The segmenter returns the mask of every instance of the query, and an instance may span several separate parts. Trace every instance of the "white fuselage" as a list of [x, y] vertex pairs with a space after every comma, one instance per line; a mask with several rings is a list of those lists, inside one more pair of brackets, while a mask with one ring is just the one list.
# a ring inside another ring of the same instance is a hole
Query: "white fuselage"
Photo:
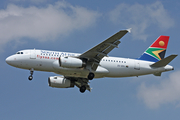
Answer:
[[[55, 51], [39, 50], [32, 49], [30, 50], [23, 50], [14, 55], [10, 56], [6, 59], [6, 62], [10, 65], [15, 67], [25, 69], [29, 69], [27, 70], [33, 69], [37, 71], [43, 71], [52, 72], [69, 77], [79, 77], [86, 78], [90, 71], [84, 67], [80, 68], [64, 68], [59, 66], [59, 57], [73, 56], [75, 56], [73, 57], [81, 55], [76, 53], [60, 52]], [[173, 70], [173, 67], [169, 65], [164, 66], [166, 67], [154, 68], [150, 67], [154, 62], [145, 61], [141, 60], [124, 58], [116, 57], [104, 57], [99, 64], [99, 65], [96, 71], [94, 71], [95, 77], [95, 78], [110, 77], [124, 77], [137, 76], [149, 74], [154, 74], [163, 72]]]

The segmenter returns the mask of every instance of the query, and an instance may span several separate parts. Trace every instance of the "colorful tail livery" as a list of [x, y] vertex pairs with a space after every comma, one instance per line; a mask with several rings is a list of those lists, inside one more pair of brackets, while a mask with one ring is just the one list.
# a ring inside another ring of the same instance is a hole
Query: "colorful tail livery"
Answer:
[[163, 59], [164, 58], [168, 43], [169, 39], [169, 36], [160, 36], [147, 50], [143, 53], [139, 59], [139, 60], [143, 60], [148, 61], [156, 62]]

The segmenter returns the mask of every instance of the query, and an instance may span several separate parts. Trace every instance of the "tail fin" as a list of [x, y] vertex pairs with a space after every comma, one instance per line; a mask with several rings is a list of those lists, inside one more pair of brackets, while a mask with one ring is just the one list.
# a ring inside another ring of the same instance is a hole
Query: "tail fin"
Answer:
[[169, 39], [169, 36], [160, 36], [145, 52], [140, 56], [141, 57], [137, 59], [142, 60], [156, 62], [163, 59], [165, 55]]

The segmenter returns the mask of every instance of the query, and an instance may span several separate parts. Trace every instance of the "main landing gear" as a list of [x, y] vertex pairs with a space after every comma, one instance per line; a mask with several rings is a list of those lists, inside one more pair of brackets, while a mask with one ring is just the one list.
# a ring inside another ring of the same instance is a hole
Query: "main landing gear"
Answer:
[[90, 72], [88, 76], [88, 79], [91, 80], [93, 79], [95, 75], [93, 74], [95, 73]]
[[90, 81], [86, 78], [73, 78], [75, 82], [75, 85], [80, 89], [78, 90], [82, 93], [84, 93], [86, 90], [91, 91], [91, 89], [88, 83], [90, 83]]
[[33, 79], [33, 75], [32, 77], [34, 71], [33, 67], [31, 70], [30, 68], [30, 76], [27, 78], [31, 81]]
[[90, 90], [89, 85], [86, 85], [89, 80], [92, 80], [94, 77], [95, 76], [94, 73], [90, 72], [89, 75], [88, 75], [86, 80], [88, 80], [84, 83], [87, 83], [85, 84], [84, 85], [82, 81], [81, 86], [79, 90], [82, 94], [83, 93], [87, 90], [86, 89]]
[[84, 85], [80, 87], [80, 92], [83, 93], [86, 91], [86, 86]]

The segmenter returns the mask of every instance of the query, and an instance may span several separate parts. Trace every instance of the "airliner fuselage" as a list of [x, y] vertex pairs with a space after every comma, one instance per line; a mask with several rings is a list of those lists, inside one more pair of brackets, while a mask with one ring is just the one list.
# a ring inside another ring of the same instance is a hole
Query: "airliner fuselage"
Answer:
[[[66, 76], [71, 77], [78, 77], [87, 78], [88, 73], [89, 75], [89, 70], [86, 69], [82, 67], [83, 68], [68, 68], [60, 67], [59, 62], [59, 57], [79, 56], [80, 54], [75, 53], [61, 52], [53, 51], [41, 50], [37, 50], [34, 49], [30, 50], [24, 50], [17, 52], [17, 54], [11, 56], [6, 59], [6, 62], [10, 65], [19, 68], [26, 69], [30, 70], [32, 68], [37, 71], [41, 71], [52, 72]], [[164, 66], [166, 67], [154, 68], [150, 67], [150, 65], [154, 62], [150, 62], [141, 60], [125, 58], [115, 57], [104, 57], [100, 62], [98, 67], [96, 71], [95, 72], [95, 78], [110, 77], [127, 77], [144, 75], [149, 74], [154, 74], [171, 70], [173, 70], [173, 67], [169, 65]]]

